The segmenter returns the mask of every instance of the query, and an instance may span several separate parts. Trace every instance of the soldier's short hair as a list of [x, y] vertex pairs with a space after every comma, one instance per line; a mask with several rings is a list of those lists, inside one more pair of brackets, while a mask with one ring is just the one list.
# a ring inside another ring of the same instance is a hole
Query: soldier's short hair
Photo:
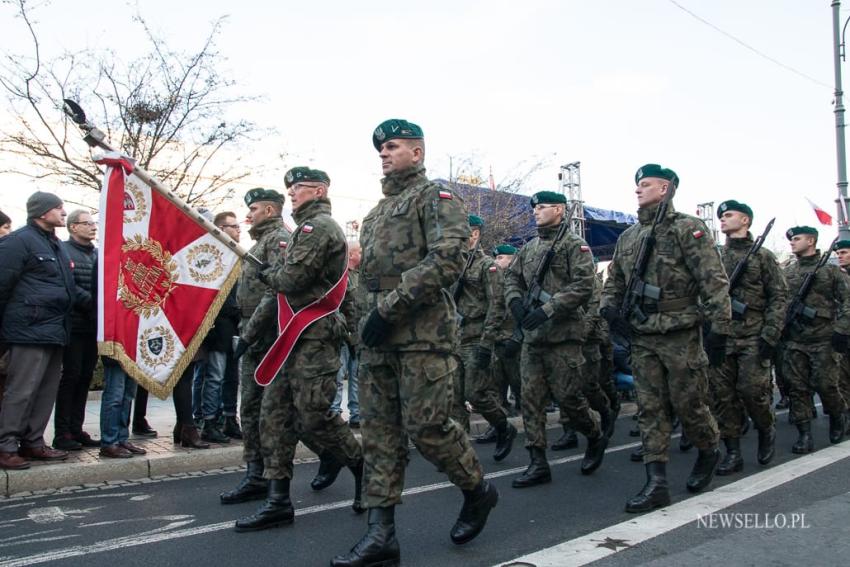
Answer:
[[225, 211], [219, 213], [215, 215], [213, 222], [217, 227], [224, 223], [227, 217], [236, 217], [236, 213], [229, 211]]
[[[70, 228], [71, 225], [78, 223], [80, 218], [85, 214], [90, 214], [88, 210], [81, 209], [77, 209], [68, 214], [66, 221], [66, 228]], [[5, 223], [0, 222], [0, 225]]]

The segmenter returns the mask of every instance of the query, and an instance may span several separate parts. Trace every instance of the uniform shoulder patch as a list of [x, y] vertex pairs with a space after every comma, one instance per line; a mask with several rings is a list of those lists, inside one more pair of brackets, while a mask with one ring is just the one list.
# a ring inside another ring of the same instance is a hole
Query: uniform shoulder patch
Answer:
[[499, 268], [495, 265], [493, 265], [489, 267], [489, 272], [496, 272], [498, 269]]
[[442, 199], [452, 200], [454, 198], [453, 197], [452, 193], [446, 190], [440, 190], [438, 193], [439, 198]]
[[587, 245], [581, 245], [580, 247], [580, 251], [583, 252], [590, 252], [591, 250], [591, 248]]
[[280, 240], [278, 246], [281, 249], [286, 249], [288, 245], [288, 242], [286, 241]]
[[702, 230], [697, 230], [692, 232], [692, 236], [696, 239], [698, 239], [702, 238], [705, 234], [706, 233]]
[[309, 224], [304, 224], [302, 227], [301, 232], [304, 233], [308, 233], [306, 234], [312, 233], [314, 229], [313, 225]]

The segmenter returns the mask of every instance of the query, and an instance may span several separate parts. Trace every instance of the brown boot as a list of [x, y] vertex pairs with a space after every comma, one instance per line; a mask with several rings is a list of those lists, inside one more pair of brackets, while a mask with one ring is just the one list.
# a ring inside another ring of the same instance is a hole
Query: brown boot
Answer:
[[185, 425], [181, 425], [181, 446], [187, 448], [206, 449], [210, 449], [210, 444], [203, 441], [201, 439], [197, 429], [194, 425]]
[[0, 469], [15, 470], [21, 470], [30, 468], [30, 462], [13, 452], [0, 452]]
[[18, 452], [21, 457], [32, 460], [53, 461], [65, 460], [69, 456], [67, 451], [56, 450], [46, 446], [41, 446], [39, 447], [21, 447]]

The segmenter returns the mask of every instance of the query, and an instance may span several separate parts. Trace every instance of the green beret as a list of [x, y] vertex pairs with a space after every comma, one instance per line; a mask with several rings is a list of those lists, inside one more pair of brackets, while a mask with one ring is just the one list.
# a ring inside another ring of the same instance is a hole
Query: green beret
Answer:
[[533, 195], [530, 201], [532, 208], [539, 204], [566, 204], [567, 200], [565, 195], [551, 191], [540, 191]]
[[635, 184], [637, 185], [641, 179], [648, 177], [660, 178], [670, 181], [677, 186], [679, 185], [679, 178], [675, 172], [668, 168], [664, 168], [657, 164], [646, 164], [637, 170], [635, 177]]
[[835, 250], [846, 249], [850, 248], [850, 240], [840, 240], [836, 243], [834, 248]]
[[282, 204], [283, 204], [285, 199], [281, 194], [274, 190], [261, 188], [255, 188], [250, 190], [245, 194], [244, 201], [249, 206], [255, 202], [266, 201], [276, 202]]
[[737, 211], [742, 213], [753, 219], [753, 210], [747, 205], [734, 200], [728, 200], [723, 202], [718, 206], [717, 215], [719, 220], [726, 211]]
[[303, 166], [299, 166], [291, 169], [286, 173], [284, 180], [285, 186], [289, 189], [293, 184], [301, 182], [314, 182], [330, 184], [329, 176], [323, 171]]
[[517, 253], [517, 249], [513, 246], [508, 244], [499, 244], [494, 249], [494, 255], [514, 255]]
[[799, 235], [812, 235], [817, 238], [819, 232], [815, 228], [808, 226], [798, 226], [790, 228], [786, 231], [786, 238], [790, 241], [794, 236]]
[[422, 129], [417, 125], [402, 119], [390, 119], [383, 122], [374, 130], [372, 138], [373, 144], [376, 149], [380, 151], [381, 145], [385, 142], [392, 139], [423, 139], [424, 135]]
[[470, 227], [484, 227], [484, 221], [480, 216], [470, 214], [468, 217], [468, 222]]

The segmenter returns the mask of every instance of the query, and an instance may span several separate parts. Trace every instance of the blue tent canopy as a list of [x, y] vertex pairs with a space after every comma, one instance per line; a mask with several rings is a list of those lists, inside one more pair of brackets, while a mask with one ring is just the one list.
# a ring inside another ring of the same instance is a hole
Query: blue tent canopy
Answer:
[[[470, 213], [479, 215], [487, 221], [496, 218], [507, 219], [510, 224], [508, 242], [519, 247], [537, 234], [530, 208], [530, 196], [506, 192], [460, 183], [453, 183], [439, 178], [435, 182], [458, 193], [464, 200]], [[602, 261], [610, 260], [613, 254], [615, 244], [621, 233], [629, 226], [637, 222], [637, 217], [631, 214], [584, 205], [586, 234], [585, 239], [591, 247], [594, 255]]]

